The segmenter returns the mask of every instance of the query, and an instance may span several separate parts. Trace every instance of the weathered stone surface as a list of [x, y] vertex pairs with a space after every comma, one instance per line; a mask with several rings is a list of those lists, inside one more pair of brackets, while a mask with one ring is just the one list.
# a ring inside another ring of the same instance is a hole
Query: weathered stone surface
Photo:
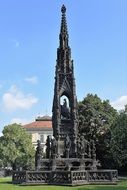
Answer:
[[28, 171], [16, 172], [16, 170], [13, 174], [13, 183], [18, 184], [30, 185], [37, 184], [44, 184], [69, 185], [73, 186], [77, 185], [90, 184], [116, 184], [117, 180], [117, 170], [96, 170], [92, 171], [88, 170], [89, 171], [81, 170], [79, 171]]

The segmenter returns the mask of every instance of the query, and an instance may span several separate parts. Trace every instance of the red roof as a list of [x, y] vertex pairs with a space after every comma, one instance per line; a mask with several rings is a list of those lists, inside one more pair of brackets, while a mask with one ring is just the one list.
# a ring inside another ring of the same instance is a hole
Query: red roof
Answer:
[[47, 116], [42, 116], [44, 117], [38, 117], [34, 122], [24, 125], [23, 127], [27, 129], [35, 129], [33, 130], [38, 129], [36, 130], [41, 129], [47, 129], [45, 128], [50, 129], [52, 129], [52, 121], [51, 117]]

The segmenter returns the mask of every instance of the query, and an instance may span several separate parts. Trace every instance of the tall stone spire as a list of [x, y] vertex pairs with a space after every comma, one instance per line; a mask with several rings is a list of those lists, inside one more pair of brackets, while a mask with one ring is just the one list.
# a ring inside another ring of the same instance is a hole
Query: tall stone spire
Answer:
[[77, 135], [78, 125], [77, 100], [76, 95], [74, 74], [73, 63], [71, 59], [71, 49], [68, 44], [69, 37], [67, 29], [66, 16], [66, 9], [64, 5], [63, 5], [61, 9], [62, 15], [60, 31], [59, 38], [60, 42], [57, 51], [56, 71], [55, 76], [54, 98], [53, 103], [53, 113], [52, 117], [53, 129], [53, 134], [55, 138], [58, 142], [58, 148], [57, 153], [60, 155], [64, 156], [65, 150], [65, 141], [67, 137], [70, 139], [72, 148], [70, 150], [69, 156], [75, 156], [76, 152], [76, 145], [75, 140]]
[[60, 46], [61, 48], [65, 48], [68, 47], [68, 33], [67, 29], [66, 14], [66, 7], [63, 5], [61, 9], [62, 15], [61, 22], [61, 26], [59, 38], [60, 40]]

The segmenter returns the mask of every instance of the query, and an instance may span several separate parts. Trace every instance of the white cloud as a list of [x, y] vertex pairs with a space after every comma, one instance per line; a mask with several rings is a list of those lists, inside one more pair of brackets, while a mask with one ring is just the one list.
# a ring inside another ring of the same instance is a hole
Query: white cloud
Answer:
[[125, 105], [127, 105], [127, 95], [123, 96], [122, 96], [116, 100], [112, 102], [111, 103], [111, 104], [115, 109], [120, 110], [124, 109]]
[[3, 106], [6, 111], [14, 111], [20, 109], [29, 109], [35, 104], [38, 102], [38, 99], [31, 94], [25, 94], [18, 89], [17, 88], [17, 87], [13, 85], [8, 91], [9, 92], [4, 93], [3, 98]]
[[31, 77], [24, 78], [26, 79], [24, 80], [32, 84], [37, 84], [38, 82], [38, 78], [35, 76]]
[[24, 118], [13, 118], [13, 120], [12, 118], [10, 122], [11, 124], [15, 123], [19, 124], [24, 125], [30, 122], [30, 121]]

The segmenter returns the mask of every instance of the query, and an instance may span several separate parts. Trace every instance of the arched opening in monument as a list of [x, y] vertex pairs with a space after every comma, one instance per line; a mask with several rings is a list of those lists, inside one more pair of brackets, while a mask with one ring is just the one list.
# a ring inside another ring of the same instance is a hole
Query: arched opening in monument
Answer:
[[69, 99], [66, 95], [62, 95], [60, 99], [61, 111], [61, 119], [70, 119], [70, 103]]

